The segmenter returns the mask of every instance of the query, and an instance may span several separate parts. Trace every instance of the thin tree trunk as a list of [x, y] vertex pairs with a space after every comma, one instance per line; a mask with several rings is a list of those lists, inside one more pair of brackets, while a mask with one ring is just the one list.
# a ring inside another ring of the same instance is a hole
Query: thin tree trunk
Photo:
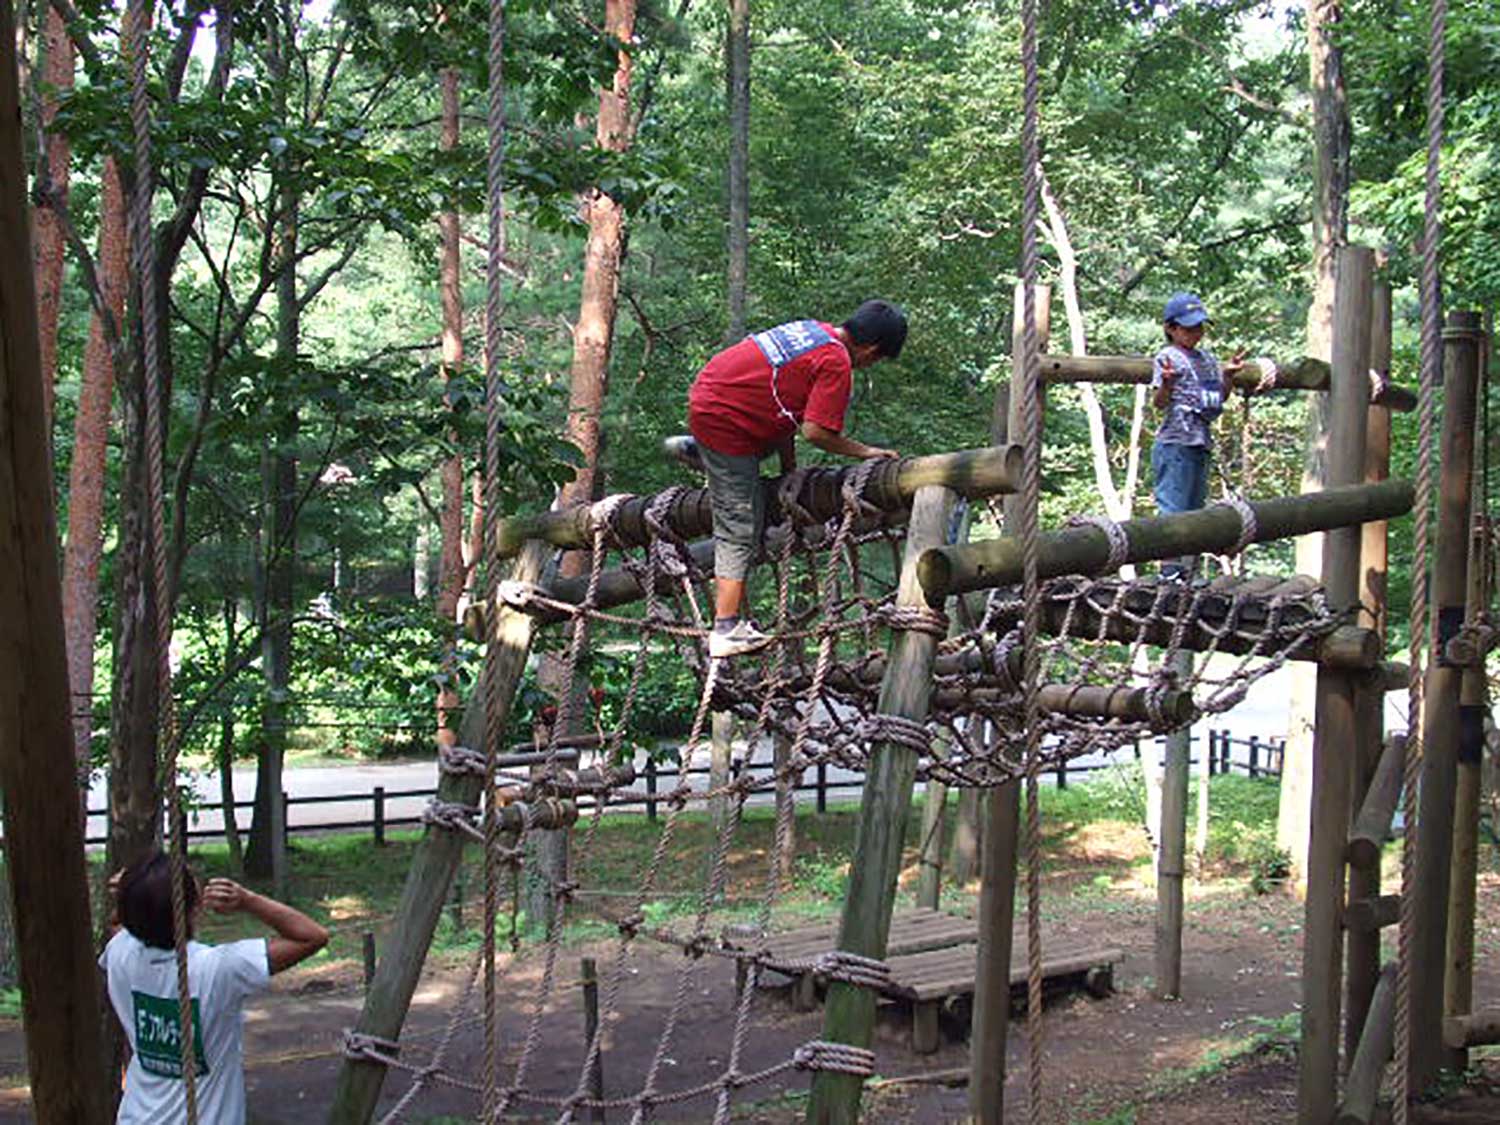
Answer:
[[[456, 623], [466, 576], [464, 557], [464, 494], [465, 474], [462, 454], [456, 453], [441, 465], [442, 505], [440, 520], [441, 547], [439, 579], [435, 610], [438, 618], [448, 624]], [[461, 281], [460, 217], [455, 203], [440, 212], [441, 251], [440, 284], [443, 320], [442, 335], [442, 358], [444, 371], [451, 379], [463, 365], [463, 311]], [[443, 663], [445, 677], [437, 698], [437, 738], [451, 744], [457, 736], [451, 726], [452, 716], [460, 701], [452, 680], [456, 667], [456, 642], [450, 639], [445, 645]], [[440, 146], [445, 152], [457, 149], [460, 138], [459, 70], [451, 67], [442, 71], [442, 121]]]
[[[75, 424], [68, 501], [68, 534], [63, 559], [63, 605], [68, 657], [75, 753], [81, 779], [87, 778], [91, 762], [94, 654], [97, 626], [98, 582], [103, 546], [103, 518], [107, 449], [116, 371], [101, 317], [96, 312], [90, 322]], [[122, 323], [127, 283], [127, 255], [123, 191], [113, 159], [105, 161], [102, 182], [98, 269], [104, 300], [116, 324]], [[87, 807], [87, 784], [81, 780], [82, 804]]]
[[[595, 188], [583, 205], [589, 223], [578, 321], [575, 325], [567, 436], [581, 451], [584, 459], [573, 480], [561, 488], [558, 505], [591, 500], [595, 496], [601, 441], [601, 415], [607, 392], [608, 370], [624, 245], [623, 211], [617, 201]], [[550, 885], [567, 878], [567, 831], [533, 833], [533, 869], [527, 883], [527, 915], [534, 927], [551, 915]], [[632, 141], [628, 101], [632, 62], [629, 52], [621, 47], [611, 89], [601, 90], [595, 141], [602, 150], [625, 151]], [[605, 31], [623, 45], [632, 42], [636, 7], [635, 0], [606, 0]], [[563, 577], [581, 576], [587, 564], [586, 552], [572, 551], [565, 554], [559, 567]], [[559, 710], [581, 719], [580, 709], [559, 698]], [[547, 673], [556, 681], [560, 670], [554, 666]]]
[[750, 0], [729, 0], [729, 16], [726, 43], [726, 77], [729, 129], [727, 263], [726, 271], [728, 316], [726, 343], [736, 342], [745, 335], [748, 279], [749, 201], [750, 45]]
[[[45, 429], [50, 438], [54, 407], [58, 333], [65, 259], [65, 237], [55, 209], [48, 206], [34, 208], [33, 244], [40, 351], [43, 376]], [[68, 201], [71, 151], [67, 137], [53, 128], [60, 101], [70, 92], [74, 81], [74, 49], [60, 12], [48, 4], [40, 44], [45, 56], [42, 72], [42, 101], [39, 120], [46, 139], [47, 175], [51, 192], [63, 205]]]
[[[1331, 360], [1336, 251], [1346, 242], [1351, 131], [1337, 30], [1342, 14], [1342, 0], [1309, 0], [1306, 7], [1313, 116], [1313, 169], [1312, 246], [1313, 300], [1308, 314], [1307, 335], [1308, 355]], [[1293, 677], [1278, 819], [1278, 842], [1290, 855], [1293, 875], [1288, 885], [1302, 889], [1310, 825], [1312, 734], [1315, 702], [1310, 677]], [[1328, 393], [1310, 395], [1302, 492], [1321, 491], [1327, 484]], [[1323, 535], [1299, 537], [1296, 544], [1296, 572], [1316, 576], [1322, 573]]]
[[[243, 844], [237, 821], [236, 798], [233, 774], [235, 742], [235, 718], [232, 700], [221, 713], [218, 759], [222, 818], [231, 871], [242, 874], [244, 867]], [[224, 601], [223, 620], [227, 639], [224, 660], [226, 669], [233, 666], [237, 659], [237, 604], [233, 598]]]

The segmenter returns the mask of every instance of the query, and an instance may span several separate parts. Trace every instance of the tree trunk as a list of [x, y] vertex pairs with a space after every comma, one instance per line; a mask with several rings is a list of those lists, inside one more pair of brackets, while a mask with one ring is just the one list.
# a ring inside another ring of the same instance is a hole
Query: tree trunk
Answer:
[[[1351, 137], [1340, 48], [1335, 40], [1342, 12], [1342, 0], [1309, 0], [1306, 5], [1314, 135], [1312, 231], [1313, 298], [1307, 322], [1307, 354], [1331, 361], [1336, 251], [1346, 241]], [[1293, 677], [1278, 819], [1278, 844], [1291, 855], [1292, 877], [1288, 885], [1302, 889], [1310, 828], [1311, 764], [1314, 699], [1312, 677]], [[1327, 483], [1328, 393], [1310, 395], [1302, 492], [1321, 491]], [[1316, 576], [1322, 573], [1323, 535], [1299, 537], [1296, 546], [1296, 573]]]
[[[584, 204], [589, 226], [578, 320], [575, 326], [567, 436], [582, 451], [583, 463], [572, 480], [561, 489], [557, 506], [592, 500], [596, 490], [601, 437], [600, 419], [607, 391], [608, 369], [624, 244], [623, 210], [618, 203], [602, 191], [594, 188]], [[527, 880], [527, 914], [533, 927], [551, 913], [550, 883], [567, 878], [566, 830], [533, 833], [534, 868]], [[620, 49], [612, 88], [600, 91], [596, 139], [599, 148], [624, 152], [632, 141], [628, 99], [632, 60], [627, 50]], [[636, 0], [606, 0], [605, 31], [624, 45], [632, 41]], [[559, 572], [563, 578], [580, 576], [588, 565], [586, 552], [570, 551], [562, 559]], [[559, 710], [581, 718], [580, 709], [559, 699]], [[555, 679], [560, 671], [554, 666], [547, 673]]]
[[748, 279], [749, 215], [750, 25], [749, 0], [728, 0], [729, 16], [726, 40], [726, 79], [729, 127], [727, 264], [726, 271], [728, 318], [725, 344], [737, 342], [745, 335]]
[[[222, 819], [231, 872], [242, 875], [244, 868], [243, 841], [238, 827], [233, 769], [235, 744], [235, 711], [232, 701], [223, 708], [220, 720], [220, 741], [218, 757]], [[224, 604], [222, 617], [227, 639], [223, 662], [226, 669], [234, 666], [238, 659], [238, 639], [236, 627], [238, 613], [236, 600], [227, 597]]]
[[[44, 428], [50, 440], [54, 406], [58, 330], [65, 259], [65, 237], [55, 209], [46, 205], [34, 209], [33, 247], [39, 336], [44, 394]], [[48, 4], [40, 43], [45, 56], [42, 72], [42, 103], [40, 109], [40, 127], [45, 138], [47, 171], [51, 192], [63, 205], [68, 201], [71, 151], [67, 137], [53, 128], [60, 101], [72, 89], [74, 78], [74, 48], [60, 13]]]
[[[449, 625], [456, 623], [466, 578], [464, 555], [464, 467], [462, 454], [454, 453], [441, 467], [442, 505], [440, 520], [441, 547], [439, 579], [435, 610], [438, 618]], [[442, 358], [445, 374], [452, 379], [463, 364], [463, 310], [461, 280], [460, 215], [454, 202], [440, 213], [441, 253], [440, 280], [442, 312]], [[451, 715], [460, 703], [452, 677], [456, 669], [456, 641], [445, 641], [443, 662], [444, 680], [437, 693], [437, 738], [452, 745], [457, 736], [451, 728]], [[451, 66], [442, 72], [442, 123], [440, 145], [444, 151], [456, 150], [460, 137], [459, 71]]]
[[[98, 577], [103, 548], [103, 518], [107, 446], [116, 373], [102, 318], [96, 312], [92, 318], [84, 356], [83, 374], [76, 417], [68, 499], [68, 535], [63, 558], [63, 611], [67, 644], [75, 752], [81, 779], [87, 778], [91, 760], [95, 638], [97, 629]], [[127, 283], [126, 238], [123, 194], [115, 161], [107, 160], [103, 168], [98, 263], [100, 283], [106, 304], [117, 326], [122, 323]], [[87, 806], [87, 785], [82, 784], [82, 804]]]
[[[271, 878], [278, 898], [285, 896], [286, 865], [284, 808], [281, 799], [288, 728], [288, 694], [290, 677], [297, 538], [297, 463], [294, 452], [300, 422], [295, 404], [286, 403], [279, 421], [280, 433], [263, 460], [264, 502], [274, 524], [267, 554], [263, 662], [266, 692], [263, 708], [262, 750], [258, 764], [254, 816], [244, 863], [248, 874]], [[295, 367], [300, 336], [300, 306], [297, 286], [296, 255], [300, 194], [293, 166], [279, 169], [282, 179], [275, 192], [278, 208], [274, 255], [277, 335], [276, 357], [279, 370], [290, 371]], [[286, 118], [291, 46], [278, 30], [271, 37], [268, 63], [277, 84], [280, 117]], [[290, 16], [277, 26], [296, 26]]]

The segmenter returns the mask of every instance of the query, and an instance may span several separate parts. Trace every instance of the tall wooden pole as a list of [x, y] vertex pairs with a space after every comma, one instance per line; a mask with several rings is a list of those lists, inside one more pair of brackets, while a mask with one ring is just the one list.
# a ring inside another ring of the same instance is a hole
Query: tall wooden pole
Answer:
[[[1380, 973], [1380, 934], [1373, 930], [1351, 930], [1347, 932], [1346, 969], [1347, 1010], [1344, 1038], [1346, 1064], [1355, 1058]], [[1387, 601], [1387, 522], [1377, 520], [1363, 526], [1360, 553], [1360, 624], [1385, 637]], [[1375, 775], [1382, 751], [1384, 688], [1368, 680], [1360, 684], [1356, 701], [1358, 734], [1355, 747], [1352, 809], [1357, 813]], [[1388, 478], [1390, 457], [1390, 409], [1375, 404], [1367, 407], [1364, 481], [1372, 484]], [[1370, 365], [1375, 372], [1387, 372], [1391, 356], [1391, 294], [1388, 282], [1376, 281], [1372, 302]], [[1380, 894], [1381, 876], [1379, 860], [1372, 866], [1349, 865], [1347, 901], [1376, 898]]]
[[[1461, 669], [1458, 751], [1453, 846], [1451, 862], [1444, 1010], [1445, 1017], [1468, 1015], [1472, 1009], [1476, 899], [1484, 717], [1487, 709], [1487, 679], [1482, 659]], [[1487, 610], [1486, 527], [1479, 517], [1486, 504], [1484, 473], [1475, 470], [1471, 480], [1471, 527], [1468, 541], [1465, 622], [1471, 624]], [[1488, 342], [1481, 335], [1479, 347], [1465, 352], [1465, 361], [1474, 365], [1476, 392], [1482, 402], [1486, 387], [1481, 361]], [[1473, 441], [1476, 452], [1484, 449], [1486, 437], [1484, 411], [1477, 408]], [[1454, 1066], [1461, 1071], [1467, 1068], [1467, 1051], [1455, 1046]], [[1479, 317], [1475, 314], [1473, 328], [1481, 332]]]
[[[1298, 1125], [1327, 1125], [1337, 1106], [1343, 949], [1342, 917], [1345, 886], [1345, 856], [1351, 805], [1352, 753], [1357, 734], [1356, 711], [1357, 678], [1348, 672], [1320, 666], [1317, 680], [1301, 987], [1302, 999], [1298, 1094]], [[1350, 246], [1339, 248], [1336, 280], [1327, 480], [1332, 487], [1363, 480], [1372, 297], [1373, 253], [1367, 248]], [[1328, 602], [1334, 610], [1355, 606], [1358, 600], [1361, 528], [1355, 525], [1326, 532], [1322, 580]]]
[[[1184, 907], [1187, 807], [1191, 745], [1191, 727], [1182, 727], [1168, 734], [1166, 741], [1166, 761], [1163, 775], [1161, 818], [1157, 870], [1157, 906], [1155, 936], [1155, 975], [1154, 994], [1160, 999], [1176, 999], [1181, 997], [1182, 938]], [[1194, 658], [1191, 651], [1181, 650], [1174, 654], [1174, 667], [1180, 683], [1190, 683]], [[1201, 769], [1209, 769], [1206, 751]], [[1145, 753], [1154, 753], [1154, 748], [1148, 747]]]
[[[448, 828], [428, 827], [416, 849], [392, 926], [354, 1031], [390, 1041], [398, 1039], [452, 881], [462, 855], [464, 837]], [[500, 646], [494, 687], [500, 692], [499, 711], [502, 724], [509, 711], [530, 650], [537, 623], [533, 617], [503, 605], [492, 605], [485, 616], [489, 623], [488, 644]], [[385, 1076], [386, 1066], [370, 1059], [347, 1058], [341, 1066], [328, 1119], [331, 1125], [364, 1125], [371, 1119]], [[444, 774], [439, 781], [438, 800], [477, 808], [483, 791], [483, 778], [472, 774]], [[543, 543], [531, 542], [514, 563], [509, 578], [526, 583], [538, 582], [553, 551]], [[483, 742], [485, 707], [473, 706], [467, 709], [462, 737], [471, 747]]]
[[[971, 1020], [969, 1093], [971, 1121], [984, 1125], [1002, 1125], [1010, 1004], [1010, 978], [1014, 936], [1014, 903], [1019, 853], [1020, 783], [1014, 782], [987, 791], [981, 797], [981, 879], [975, 995]], [[1024, 432], [1021, 415], [1022, 398], [1014, 381], [1003, 396], [997, 392], [991, 430], [992, 442], [1003, 444]], [[1012, 335], [1013, 371], [1021, 371], [1025, 332], [1024, 291], [1018, 284], [1013, 304]], [[1050, 287], [1038, 286], [1033, 295], [1035, 336], [1043, 347], [1050, 329]], [[1004, 516], [1011, 530], [1019, 523], [1019, 500], [1005, 500]]]
[[1412, 931], [1409, 1031], [1411, 1045], [1409, 1077], [1413, 1094], [1427, 1088], [1442, 1067], [1457, 1064], [1457, 1055], [1444, 1049], [1442, 1031], [1449, 891], [1460, 733], [1459, 715], [1462, 669], [1447, 664], [1443, 656], [1446, 639], [1463, 623], [1480, 332], [1477, 317], [1470, 313], [1452, 312], [1444, 329], [1443, 406], [1435, 558], [1431, 577], [1432, 605], [1438, 621], [1438, 635], [1424, 690], [1418, 848], [1415, 860], [1413, 908], [1417, 922]]
[[[839, 932], [838, 949], [867, 957], [884, 959], [918, 757], [911, 747], [890, 741], [876, 741], [871, 749], [848, 888]], [[937, 638], [926, 632], [913, 630], [895, 635], [880, 700], [879, 713], [919, 721], [927, 716]], [[897, 601], [900, 606], [924, 607], [928, 604], [915, 575], [915, 560], [924, 548], [943, 541], [955, 495], [943, 487], [922, 488], [914, 501]], [[868, 1049], [873, 1035], [876, 997], [869, 989], [839, 982], [830, 988], [826, 1002], [823, 1039]], [[821, 1070], [814, 1077], [806, 1119], [815, 1125], [857, 1125], [863, 1080], [857, 1076]]]
[[98, 1016], [97, 972], [90, 943], [89, 903], [81, 820], [71, 781], [75, 776], [58, 563], [59, 554], [33, 277], [27, 248], [31, 245], [22, 146], [14, 18], [10, 0], [0, 0], [0, 243], [11, 248], [0, 265], [0, 570], [6, 577], [0, 585], [0, 785], [4, 798], [6, 848], [33, 1109], [38, 1121], [100, 1125], [107, 1119]]

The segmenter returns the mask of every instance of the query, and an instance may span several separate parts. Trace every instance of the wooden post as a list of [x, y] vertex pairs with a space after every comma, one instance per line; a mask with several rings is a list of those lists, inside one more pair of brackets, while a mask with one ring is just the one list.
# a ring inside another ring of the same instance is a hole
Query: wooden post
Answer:
[[658, 785], [658, 772], [655, 757], [648, 757], [645, 767], [646, 795], [645, 804], [648, 821], [655, 822], [657, 818], [657, 803], [655, 799]]
[[78, 795], [67, 779], [75, 777], [58, 565], [59, 554], [31, 259], [26, 169], [23, 162], [14, 16], [9, 0], [0, 4], [0, 242], [10, 248], [0, 266], [0, 567], [6, 578], [0, 585], [0, 787], [4, 801], [7, 860], [33, 1111], [37, 1120], [100, 1125], [107, 1117], [98, 1014], [97, 970], [91, 945], [88, 888]]
[[[848, 888], [839, 933], [839, 949], [872, 958], [884, 958], [918, 756], [913, 749], [892, 741], [876, 740], [871, 749]], [[878, 713], [918, 721], [926, 718], [937, 639], [925, 632], [910, 629], [894, 636]], [[915, 577], [915, 560], [925, 547], [942, 542], [954, 496], [948, 489], [936, 487], [921, 489], [913, 503], [897, 605], [923, 608], [928, 604]], [[826, 1000], [823, 1039], [868, 1048], [873, 1032], [876, 996], [868, 989], [834, 981]], [[814, 1125], [854, 1125], [858, 1121], [862, 1078], [827, 1070], [815, 1072], [806, 1119]]]
[[385, 788], [381, 786], [375, 786], [372, 793], [373, 815], [373, 844], [377, 847], [382, 847], [386, 845], [385, 830]]
[[1354, 868], [1378, 871], [1384, 843], [1389, 834], [1394, 813], [1402, 785], [1406, 750], [1406, 735], [1395, 734], [1385, 739], [1375, 774], [1365, 792], [1351, 831], [1347, 852], [1349, 862]]
[[1251, 734], [1248, 739], [1248, 775], [1252, 778], [1259, 777], [1259, 752], [1260, 748], [1258, 736]]
[[1433, 1083], [1442, 1067], [1457, 1064], [1457, 1054], [1444, 1048], [1442, 1033], [1450, 873], [1456, 796], [1462, 671], [1439, 658], [1447, 639], [1463, 620], [1477, 388], [1478, 324], [1472, 313], [1450, 312], [1444, 332], [1443, 407], [1435, 555], [1431, 580], [1431, 608], [1438, 618], [1438, 642], [1426, 673], [1422, 733], [1422, 763], [1419, 796], [1419, 845], [1415, 861], [1413, 910], [1418, 921], [1411, 936], [1410, 1087], [1414, 1095]]
[[788, 736], [778, 733], [773, 736], [773, 759], [777, 773], [775, 788], [775, 802], [778, 821], [785, 811], [789, 818], [789, 826], [782, 848], [775, 858], [780, 884], [783, 888], [790, 888], [793, 879], [796, 851], [795, 800], [795, 779], [782, 773], [790, 757], [791, 741]]
[[[1468, 1015], [1472, 1006], [1480, 807], [1484, 742], [1483, 724], [1487, 709], [1487, 677], [1482, 660], [1465, 667], [1461, 673], [1453, 841], [1451, 862], [1444, 1009], [1445, 1018]], [[1464, 622], [1471, 625], [1487, 610], [1485, 569], [1487, 546], [1484, 523], [1472, 518], [1468, 543]], [[1486, 386], [1480, 357], [1487, 346], [1478, 314], [1473, 314], [1473, 330], [1480, 334], [1475, 347], [1464, 351], [1465, 360], [1473, 365], [1477, 396]], [[1471, 473], [1471, 513], [1483, 512], [1487, 503], [1482, 473]], [[1476, 410], [1473, 446], [1478, 450], [1487, 436], [1483, 411]], [[1467, 1050], [1457, 1047], [1452, 1062], [1458, 1072], [1468, 1069]]]
[[[427, 827], [415, 851], [388, 940], [354, 1031], [390, 1040], [398, 1039], [454, 873], [462, 857], [463, 837], [445, 828]], [[532, 617], [501, 604], [488, 608], [489, 644], [496, 647], [493, 704], [502, 723], [508, 715], [530, 650], [536, 624]], [[349, 1058], [341, 1066], [329, 1118], [331, 1125], [364, 1125], [371, 1119], [385, 1076], [385, 1066], [372, 1060]], [[470, 774], [442, 774], [436, 795], [442, 801], [474, 806], [482, 799], [483, 778]], [[532, 584], [541, 580], [552, 549], [541, 543], [529, 543], [512, 566], [511, 579]], [[467, 707], [461, 736], [470, 746], [482, 745], [486, 709], [476, 692], [475, 706]]]
[[[1352, 1066], [1362, 1037], [1380, 973], [1380, 933], [1349, 931], [1346, 937], [1346, 981], [1347, 1011], [1344, 1027], [1344, 1058]], [[1357, 738], [1353, 750], [1352, 810], [1360, 810], [1381, 761], [1384, 689], [1371, 678], [1360, 684], [1356, 701]], [[1359, 623], [1374, 630], [1383, 640], [1386, 634], [1387, 522], [1374, 520], [1361, 528]], [[1363, 480], [1375, 484], [1389, 477], [1391, 411], [1385, 407], [1370, 404], [1366, 409], [1366, 436]], [[1369, 361], [1372, 371], [1388, 372], [1391, 358], [1391, 294], [1388, 282], [1376, 281], [1373, 291]], [[1380, 872], [1378, 860], [1372, 867], [1349, 866], [1347, 895], [1350, 902], [1380, 895]]]
[[[1003, 1125], [1010, 1001], [1010, 981], [1014, 928], [1014, 903], [1019, 855], [1020, 783], [1014, 782], [980, 794], [980, 866], [981, 884], [974, 1006], [971, 1020], [969, 1102], [971, 1121], [984, 1125]], [[1022, 432], [1022, 397], [1012, 385], [1003, 395], [997, 390], [991, 435], [992, 441], [1008, 441]], [[1012, 334], [1013, 370], [1021, 370], [1026, 325], [1023, 283], [1017, 285], [1013, 303]], [[1045, 347], [1050, 325], [1050, 287], [1038, 286], [1033, 295], [1034, 328], [1039, 348]], [[1019, 501], [1008, 500], [1004, 514], [1012, 527], [1019, 525]], [[991, 728], [991, 738], [1003, 737], [1002, 732]]]
[[[734, 719], [732, 713], [725, 711], [714, 711], [711, 716], [711, 752], [709, 785], [711, 790], [720, 790], [729, 783], [732, 758], [732, 741], [734, 729]], [[729, 811], [729, 798], [724, 793], [710, 799], [711, 821], [717, 834], [722, 828]]]
[[821, 814], [827, 812], [827, 764], [825, 760], [820, 760], [816, 767], [816, 811]]
[[[598, 979], [595, 958], [581, 958], [580, 982], [584, 1012], [584, 1048], [586, 1052], [592, 1050], [592, 1044], [598, 1035], [599, 1021]], [[588, 1080], [589, 1097], [602, 1102], [604, 1096], [603, 1055], [602, 1046], [590, 1070]], [[605, 1122], [605, 1111], [601, 1106], [591, 1108], [591, 1120], [595, 1122]]]
[[[1187, 803], [1191, 746], [1191, 728], [1181, 727], [1167, 734], [1162, 798], [1161, 837], [1157, 869], [1157, 906], [1155, 936], [1155, 975], [1154, 994], [1160, 999], [1178, 999], [1181, 995], [1181, 950], [1183, 915]], [[1193, 667], [1193, 654], [1187, 651], [1178, 651], [1173, 656], [1173, 665], [1179, 683], [1190, 683]], [[1214, 753], [1211, 739], [1202, 760], [1205, 777]]]
[[1385, 1066], [1393, 1052], [1396, 966], [1391, 965], [1378, 974], [1378, 984], [1372, 995], [1362, 1034], [1351, 1057], [1344, 1099], [1334, 1125], [1370, 1125], [1374, 1118], [1374, 1111]]
[[376, 938], [374, 932], [367, 930], [362, 933], [363, 975], [363, 981], [367, 994], [375, 974], [377, 961]]
[[[1304, 920], [1297, 1122], [1301, 1125], [1327, 1125], [1336, 1107], [1340, 1049], [1343, 949], [1344, 855], [1350, 817], [1351, 749], [1357, 736], [1355, 708], [1356, 678], [1348, 672], [1319, 666], [1316, 688], [1316, 718], [1312, 757], [1311, 824], [1308, 844]], [[1332, 488], [1363, 479], [1372, 295], [1373, 255], [1369, 248], [1349, 246], [1338, 250], [1328, 448], [1328, 481]], [[1361, 529], [1356, 524], [1326, 533], [1322, 579], [1329, 605], [1337, 611], [1358, 604]]]

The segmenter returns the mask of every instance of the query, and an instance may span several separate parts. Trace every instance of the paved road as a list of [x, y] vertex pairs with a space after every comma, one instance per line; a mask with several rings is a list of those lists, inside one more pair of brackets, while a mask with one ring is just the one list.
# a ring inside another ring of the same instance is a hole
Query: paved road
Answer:
[[[380, 785], [390, 794], [404, 790], [433, 789], [438, 778], [435, 761], [288, 769], [284, 778], [290, 797], [350, 795], [345, 801], [293, 806], [290, 819], [294, 826], [316, 826], [368, 820], [373, 816], [373, 790]], [[1286, 728], [1287, 709], [1293, 676], [1313, 676], [1311, 665], [1288, 665], [1255, 683], [1246, 699], [1232, 711], [1213, 718], [1204, 725], [1230, 730], [1235, 738], [1243, 739], [1253, 734], [1265, 738], [1282, 735]], [[221, 831], [217, 774], [196, 778], [194, 787], [204, 805], [193, 824], [196, 830]], [[387, 798], [386, 817], [392, 821], [420, 816], [426, 797]], [[236, 799], [246, 802], [254, 798], [256, 783], [254, 766], [246, 765], [233, 770]], [[1405, 729], [1405, 691], [1388, 695], [1386, 706], [1386, 729]], [[104, 785], [99, 779], [91, 792], [91, 808], [104, 808]], [[102, 816], [90, 817], [89, 836], [102, 836], [104, 825]], [[838, 769], [829, 770], [829, 781], [835, 783], [851, 780], [852, 774]], [[695, 756], [695, 766], [708, 766], [706, 745]], [[238, 812], [240, 826], [249, 825], [249, 807]]]

